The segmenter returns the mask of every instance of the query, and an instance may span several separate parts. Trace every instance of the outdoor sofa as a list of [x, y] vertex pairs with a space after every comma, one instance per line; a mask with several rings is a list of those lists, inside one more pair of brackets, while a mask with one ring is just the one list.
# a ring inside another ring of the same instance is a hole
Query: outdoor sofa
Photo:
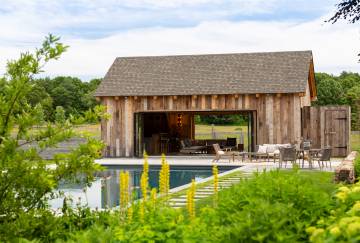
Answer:
[[280, 157], [280, 149], [284, 147], [291, 147], [291, 144], [264, 144], [262, 145], [257, 145], [256, 152], [252, 154], [256, 159], [260, 158], [264, 158], [268, 160], [269, 162], [270, 158], [272, 158], [275, 164], [276, 159], [279, 159]]

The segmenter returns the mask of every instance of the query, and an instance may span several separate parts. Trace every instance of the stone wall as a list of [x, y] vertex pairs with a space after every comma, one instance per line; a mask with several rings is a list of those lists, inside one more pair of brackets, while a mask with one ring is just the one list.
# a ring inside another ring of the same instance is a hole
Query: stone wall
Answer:
[[357, 153], [358, 152], [354, 151], [347, 156], [335, 170], [335, 182], [339, 182], [354, 183], [356, 178], [355, 176], [355, 172], [354, 165], [355, 159], [357, 155]]

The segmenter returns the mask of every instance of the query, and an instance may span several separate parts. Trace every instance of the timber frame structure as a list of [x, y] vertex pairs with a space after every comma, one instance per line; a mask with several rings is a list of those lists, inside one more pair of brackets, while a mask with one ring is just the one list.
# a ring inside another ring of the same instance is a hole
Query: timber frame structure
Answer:
[[[316, 98], [316, 89], [313, 60], [311, 51], [279, 52], [234, 54], [146, 57], [117, 58], [94, 95], [106, 108], [111, 117], [101, 122], [101, 137], [107, 146], [104, 152], [104, 157], [130, 157], [141, 154], [142, 147], [138, 143], [138, 117], [142, 114], [156, 113], [177, 114], [190, 114], [189, 123], [190, 127], [194, 126], [193, 114], [202, 113], [229, 113], [244, 112], [252, 116], [253, 144], [270, 144], [291, 143], [299, 141], [302, 137], [302, 108], [310, 105]], [[189, 131], [190, 137], [193, 131]]]

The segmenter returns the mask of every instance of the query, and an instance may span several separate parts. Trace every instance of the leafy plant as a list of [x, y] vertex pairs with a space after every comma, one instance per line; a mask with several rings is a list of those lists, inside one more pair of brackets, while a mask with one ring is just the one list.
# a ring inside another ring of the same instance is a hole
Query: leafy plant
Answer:
[[12, 60], [7, 63], [7, 71], [1, 82], [3, 87], [0, 93], [0, 217], [0, 241], [6, 241], [15, 237], [39, 238], [48, 237], [60, 227], [57, 223], [62, 220], [55, 217], [48, 209], [48, 200], [60, 196], [53, 191], [58, 188], [60, 182], [67, 181], [81, 181], [88, 186], [94, 178], [94, 171], [102, 168], [94, 163], [94, 159], [99, 157], [103, 144], [95, 139], [87, 137], [87, 142], [81, 145], [68, 154], [57, 154], [52, 162], [53, 166], [48, 166], [48, 162], [41, 158], [40, 152], [76, 135], [69, 120], [62, 120], [61, 123], [43, 125], [44, 116], [41, 104], [33, 107], [28, 103], [27, 98], [32, 89], [32, 83], [36, 75], [42, 72], [43, 66], [51, 60], [58, 59], [67, 47], [60, 43], [58, 37], [48, 35], [40, 48], [33, 53], [23, 53], [18, 60]]

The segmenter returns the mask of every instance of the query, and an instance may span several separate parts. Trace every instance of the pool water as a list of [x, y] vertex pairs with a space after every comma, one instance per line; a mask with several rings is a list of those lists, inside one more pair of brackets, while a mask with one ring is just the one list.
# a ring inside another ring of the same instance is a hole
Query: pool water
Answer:
[[[76, 184], [69, 184], [63, 185], [58, 190], [64, 193], [64, 197], [58, 198], [50, 201], [49, 203], [52, 209], [57, 209], [62, 207], [64, 198], [65, 197], [71, 197], [73, 206], [78, 204], [92, 208], [111, 208], [119, 205], [119, 175], [120, 171], [129, 171], [130, 177], [129, 183], [135, 200], [141, 197], [140, 188], [140, 179], [142, 171], [142, 167], [108, 166], [106, 170], [98, 173], [96, 179], [89, 188]], [[191, 166], [183, 167], [185, 166], [171, 167], [170, 165], [170, 188], [178, 187], [190, 183], [192, 179], [199, 181], [204, 179], [212, 175], [212, 166], [207, 166], [195, 167]], [[160, 166], [150, 166], [149, 171], [149, 182], [150, 188], [158, 188]], [[218, 167], [220, 173], [237, 167]]]

